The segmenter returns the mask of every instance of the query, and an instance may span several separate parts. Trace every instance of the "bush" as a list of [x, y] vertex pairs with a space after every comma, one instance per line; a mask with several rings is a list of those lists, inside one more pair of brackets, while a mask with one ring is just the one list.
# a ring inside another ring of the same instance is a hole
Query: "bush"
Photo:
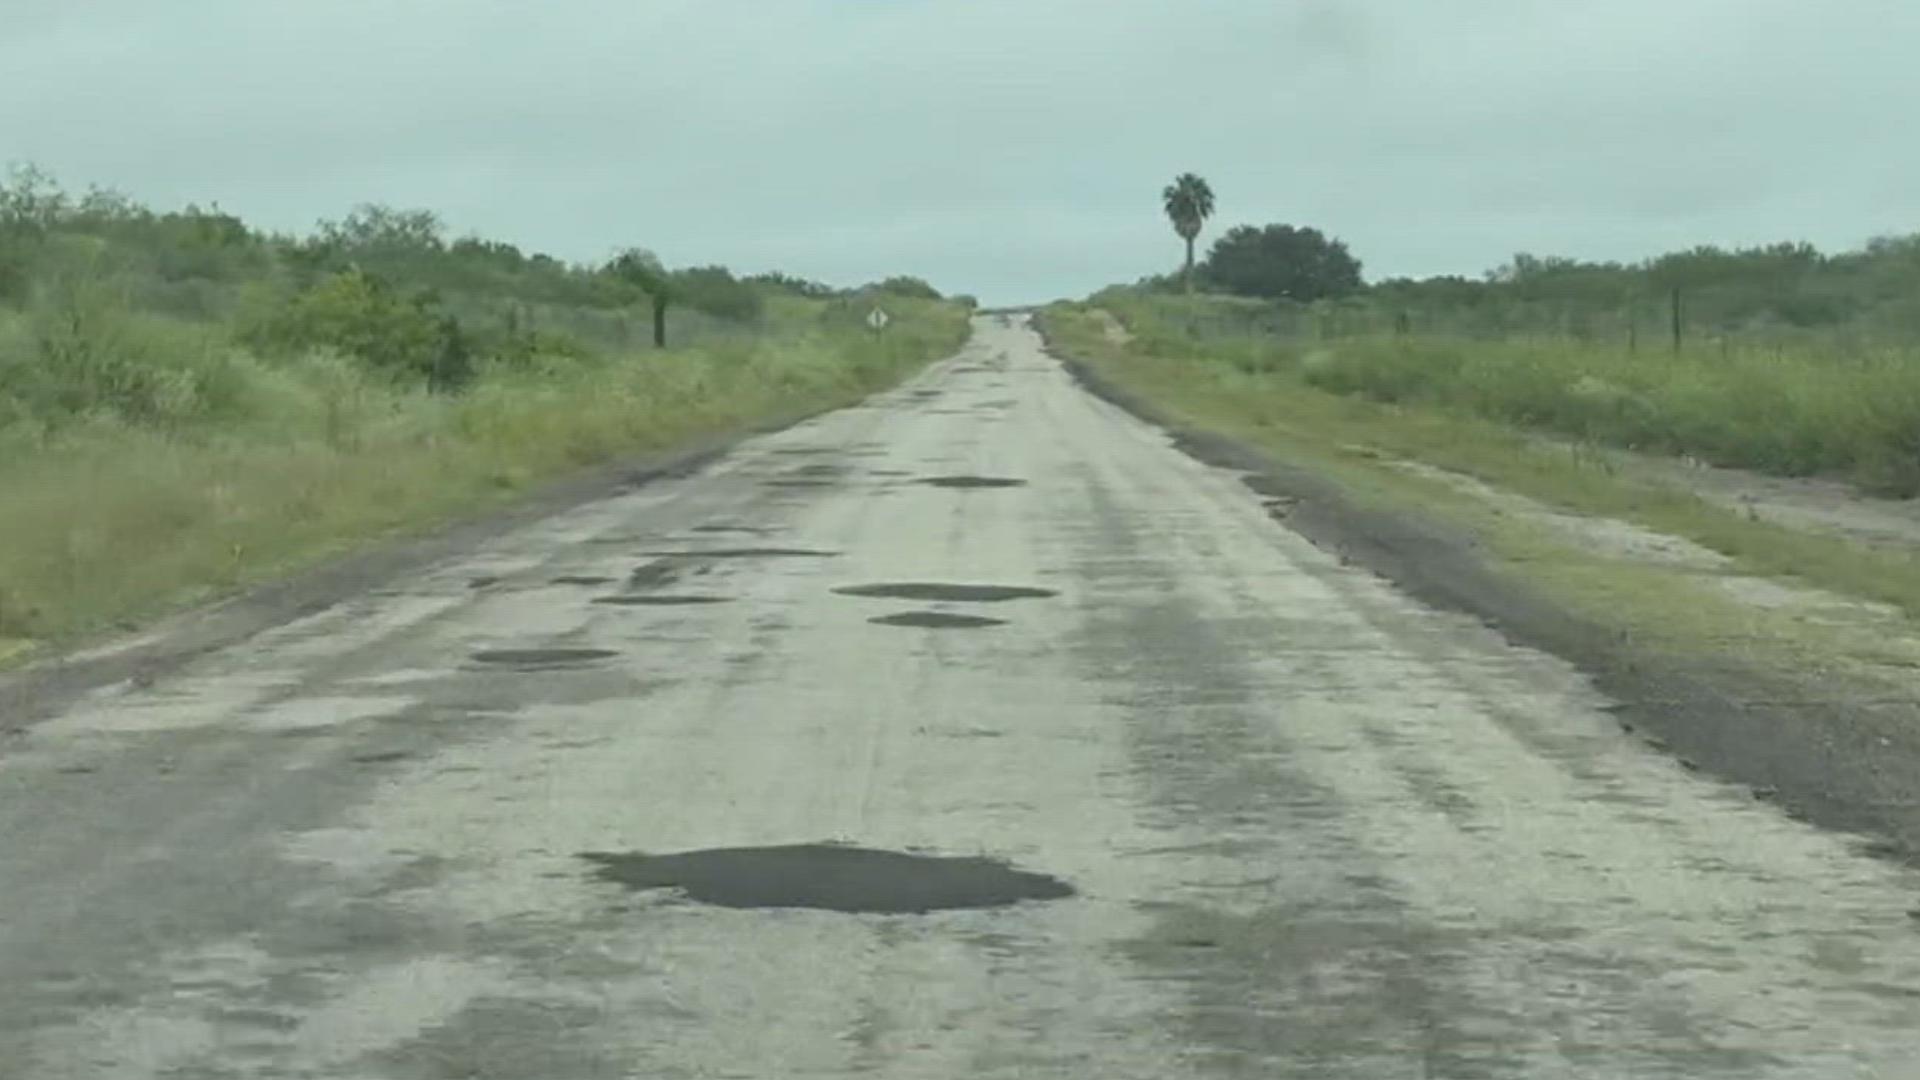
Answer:
[[469, 381], [473, 373], [472, 349], [457, 320], [440, 312], [436, 296], [424, 290], [405, 296], [375, 276], [357, 269], [330, 275], [292, 299], [283, 310], [255, 332], [254, 343], [281, 353], [327, 347], [356, 357], [390, 378], [426, 381], [433, 389], [454, 389]]

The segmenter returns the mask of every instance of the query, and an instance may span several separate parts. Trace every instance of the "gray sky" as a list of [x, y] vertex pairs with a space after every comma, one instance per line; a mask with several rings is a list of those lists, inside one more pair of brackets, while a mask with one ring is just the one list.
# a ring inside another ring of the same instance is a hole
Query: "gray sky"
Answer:
[[363, 200], [437, 209], [453, 227], [583, 261], [638, 242], [675, 264], [722, 262], [741, 270], [778, 269], [844, 284], [902, 271], [993, 302], [1051, 299], [1172, 267], [1180, 250], [1157, 205], [1159, 188], [1179, 170], [1207, 175], [1221, 201], [1209, 238], [1234, 223], [1314, 224], [1349, 241], [1372, 277], [1484, 271], [1518, 250], [1622, 259], [1693, 244], [1805, 239], [1830, 248], [1920, 228], [1920, 3], [1904, 0], [791, 0], [0, 0], [0, 159], [40, 163], [73, 187], [100, 182], [158, 206], [214, 201], [262, 226], [302, 230]]

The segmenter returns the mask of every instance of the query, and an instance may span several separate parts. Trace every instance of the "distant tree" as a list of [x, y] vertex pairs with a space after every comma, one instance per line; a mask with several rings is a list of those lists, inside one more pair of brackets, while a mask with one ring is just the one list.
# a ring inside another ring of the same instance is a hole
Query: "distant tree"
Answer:
[[1263, 228], [1243, 226], [1232, 229], [1215, 243], [1201, 272], [1208, 282], [1228, 292], [1244, 296], [1305, 302], [1350, 294], [1361, 287], [1361, 265], [1342, 242], [1325, 236], [1316, 229], [1271, 224]]
[[751, 323], [760, 317], [764, 308], [764, 298], [757, 289], [736, 279], [727, 268], [715, 265], [678, 270], [671, 273], [672, 288], [678, 300], [688, 306], [719, 318]]
[[1206, 220], [1214, 211], [1214, 195], [1207, 181], [1194, 173], [1183, 173], [1163, 190], [1164, 209], [1185, 246], [1182, 282], [1184, 290], [1191, 291], [1195, 242]]
[[941, 293], [927, 282], [917, 277], [902, 275], [889, 278], [866, 287], [870, 290], [904, 297], [937, 301], [943, 298]]
[[640, 289], [652, 300], [654, 340], [656, 347], [666, 348], [666, 316], [669, 306], [675, 300], [673, 279], [657, 257], [640, 248], [628, 248], [619, 253], [605, 268], [606, 274]]
[[834, 296], [838, 291], [832, 286], [776, 271], [758, 274], [742, 279], [747, 283], [756, 287], [808, 298], [822, 299]]

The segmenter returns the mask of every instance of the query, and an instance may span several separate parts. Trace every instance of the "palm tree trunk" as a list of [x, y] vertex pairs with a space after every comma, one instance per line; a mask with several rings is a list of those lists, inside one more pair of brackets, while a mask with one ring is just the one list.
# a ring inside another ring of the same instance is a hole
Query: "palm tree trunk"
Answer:
[[1183, 274], [1183, 291], [1189, 294], [1192, 292], [1192, 275], [1194, 260], [1194, 237], [1184, 237], [1186, 253]]
[[668, 306], [664, 298], [655, 297], [653, 303], [653, 325], [655, 347], [663, 349], [667, 346], [666, 333], [666, 315]]

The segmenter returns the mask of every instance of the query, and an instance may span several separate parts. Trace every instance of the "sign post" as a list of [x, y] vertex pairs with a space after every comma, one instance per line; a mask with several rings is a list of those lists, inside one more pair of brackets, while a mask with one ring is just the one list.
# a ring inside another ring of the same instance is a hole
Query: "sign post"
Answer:
[[866, 322], [877, 337], [891, 321], [889, 317], [880, 307], [876, 306], [867, 317]]

